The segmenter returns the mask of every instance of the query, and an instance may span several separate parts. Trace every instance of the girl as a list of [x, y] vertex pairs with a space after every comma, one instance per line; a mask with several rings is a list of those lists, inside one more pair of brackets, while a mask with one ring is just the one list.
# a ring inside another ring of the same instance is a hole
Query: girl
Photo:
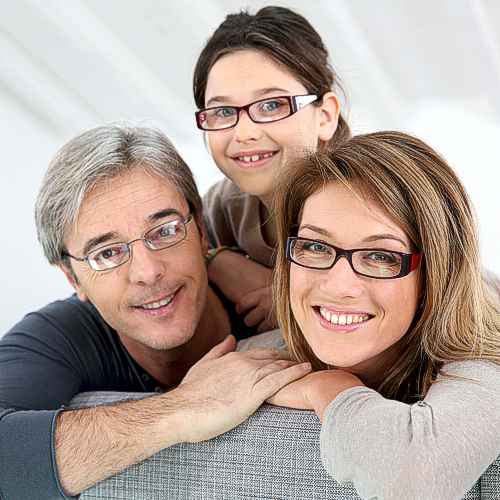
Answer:
[[327, 154], [316, 153], [292, 165], [277, 188], [276, 203], [278, 246], [275, 280], [278, 319], [290, 351], [296, 360], [309, 360], [317, 371], [286, 387], [271, 400], [276, 404], [314, 410], [322, 421], [321, 450], [324, 467], [338, 482], [352, 481], [362, 498], [393, 499], [460, 499], [500, 453], [500, 310], [481, 278], [477, 238], [470, 204], [460, 181], [442, 158], [422, 141], [397, 132], [383, 132], [354, 137]]
[[[208, 238], [213, 248], [208, 269], [210, 279], [245, 313], [247, 326], [259, 325], [259, 331], [268, 330], [276, 326], [271, 314], [270, 269], [274, 265], [275, 229], [269, 215], [276, 177], [287, 158], [323, 147], [350, 136], [349, 128], [340, 111], [339, 102], [333, 90], [338, 89], [338, 79], [329, 64], [327, 51], [319, 35], [305, 18], [284, 7], [265, 7], [252, 16], [246, 12], [228, 15], [208, 41], [195, 67], [193, 83], [194, 97], [199, 110], [196, 114], [197, 126], [206, 133], [206, 141], [215, 162], [227, 178], [211, 188], [203, 200]], [[234, 246], [252, 259], [231, 251]]]

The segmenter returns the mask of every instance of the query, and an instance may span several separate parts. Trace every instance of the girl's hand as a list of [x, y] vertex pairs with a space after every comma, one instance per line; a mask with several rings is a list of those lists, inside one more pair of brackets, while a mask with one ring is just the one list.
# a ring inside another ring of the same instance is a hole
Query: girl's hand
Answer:
[[267, 400], [268, 403], [280, 406], [284, 406], [292, 408], [314, 410], [318, 417], [322, 420], [325, 409], [340, 393], [347, 389], [358, 386], [364, 386], [360, 379], [352, 374], [342, 370], [334, 369], [314, 372], [307, 375], [302, 378], [287, 385], [280, 390], [273, 396]]
[[236, 305], [236, 311], [240, 314], [246, 313], [244, 321], [246, 325], [250, 327], [258, 325], [258, 332], [261, 333], [278, 328], [276, 316], [273, 308], [272, 291], [271, 286], [266, 286], [249, 292], [240, 299]]

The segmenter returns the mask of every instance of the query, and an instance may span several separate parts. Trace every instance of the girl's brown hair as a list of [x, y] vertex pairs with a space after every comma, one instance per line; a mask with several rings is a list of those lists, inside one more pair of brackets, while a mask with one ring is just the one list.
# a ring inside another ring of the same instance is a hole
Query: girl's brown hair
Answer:
[[374, 200], [402, 227], [416, 248], [424, 254], [420, 267], [422, 290], [421, 303], [411, 327], [406, 334], [402, 353], [397, 363], [389, 369], [377, 390], [386, 397], [408, 402], [425, 395], [443, 364], [452, 361], [483, 359], [500, 363], [500, 308], [482, 279], [475, 222], [468, 197], [459, 179], [440, 155], [419, 139], [397, 132], [380, 132], [354, 137], [328, 152], [317, 152], [298, 160], [283, 172], [276, 192], [274, 209], [276, 218], [278, 243], [274, 288], [278, 319], [292, 355], [298, 360], [310, 360], [316, 369], [323, 369], [327, 366], [316, 357], [305, 340], [291, 311], [289, 295], [290, 267], [285, 255], [286, 238], [295, 234], [300, 222], [302, 209], [307, 198], [330, 182], [340, 182], [365, 199]]
[[[213, 66], [222, 56], [241, 50], [256, 50], [265, 54], [281, 66], [283, 66], [307, 89], [308, 93], [320, 96], [331, 90], [343, 93], [338, 77], [330, 66], [328, 59], [328, 52], [317, 32], [304, 17], [287, 8], [274, 6], [269, 6], [259, 10], [256, 14], [252, 15], [245, 11], [228, 15], [208, 40], [197, 61], [193, 77], [193, 93], [196, 104], [201, 110], [205, 105], [205, 94], [209, 72]], [[336, 131], [329, 143], [334, 143], [350, 137], [350, 128], [341, 113]]]

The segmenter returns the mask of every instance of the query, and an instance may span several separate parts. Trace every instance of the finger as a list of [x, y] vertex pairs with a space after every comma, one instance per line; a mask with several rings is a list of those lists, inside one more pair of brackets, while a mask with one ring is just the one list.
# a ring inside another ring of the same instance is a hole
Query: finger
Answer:
[[266, 318], [266, 312], [263, 308], [259, 307], [253, 309], [245, 316], [244, 321], [245, 325], [252, 327], [259, 324], [260, 323]]
[[267, 348], [262, 347], [258, 348], [251, 349], [240, 354], [245, 355], [252, 359], [257, 360], [263, 360], [290, 359], [289, 353], [287, 351], [271, 348]]
[[307, 374], [311, 372], [311, 363], [300, 363], [281, 370], [276, 371], [268, 375], [262, 379], [256, 384], [256, 388], [263, 401], [268, 399], [283, 387], [288, 384], [303, 377]]
[[260, 297], [260, 293], [259, 293], [261, 289], [257, 289], [247, 293], [240, 299], [236, 305], [236, 310], [238, 314], [242, 314], [246, 311], [258, 305]]
[[266, 364], [260, 367], [256, 372], [257, 382], [263, 379], [267, 376], [271, 374], [290, 367], [295, 365], [298, 363], [293, 361], [289, 360], [280, 359]]
[[276, 319], [267, 317], [267, 318], [262, 321], [259, 325], [257, 329], [258, 333], [262, 333], [276, 329], [278, 326]]
[[201, 358], [200, 361], [204, 361], [212, 359], [216, 359], [226, 354], [235, 350], [236, 348], [236, 338], [232, 335], [228, 335], [225, 339], [216, 345]]

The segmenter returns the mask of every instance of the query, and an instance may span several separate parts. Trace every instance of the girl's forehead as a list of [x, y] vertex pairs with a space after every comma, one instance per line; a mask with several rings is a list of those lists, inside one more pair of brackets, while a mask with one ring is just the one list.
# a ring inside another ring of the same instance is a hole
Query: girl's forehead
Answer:
[[305, 88], [300, 82], [285, 66], [280, 64], [261, 51], [244, 49], [232, 52], [221, 57], [212, 67], [209, 73], [205, 95], [205, 104], [214, 102], [253, 98], [257, 98], [273, 92], [288, 94], [303, 94], [307, 93]]

